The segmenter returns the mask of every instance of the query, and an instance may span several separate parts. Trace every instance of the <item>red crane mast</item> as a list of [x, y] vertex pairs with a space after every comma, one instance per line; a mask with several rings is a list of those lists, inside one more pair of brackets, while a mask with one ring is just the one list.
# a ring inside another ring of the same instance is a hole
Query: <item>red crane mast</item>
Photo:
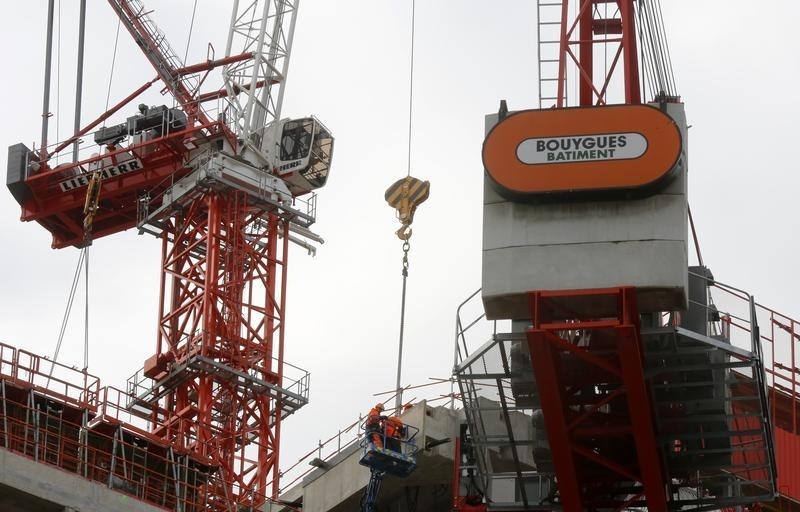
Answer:
[[[210, 475], [191, 501], [211, 510], [228, 510], [232, 503], [257, 507], [279, 492], [279, 451], [282, 419], [308, 402], [308, 373], [283, 362], [289, 241], [320, 240], [308, 229], [315, 219], [313, 190], [325, 184], [332, 156], [333, 137], [314, 117], [281, 121], [280, 112], [298, 4], [291, 0], [234, 1], [225, 57], [187, 66], [182, 63], [139, 0], [109, 0], [111, 6], [158, 74], [52, 151], [45, 147], [35, 152], [19, 144], [9, 150], [9, 188], [22, 207], [22, 220], [35, 220], [53, 234], [53, 247], [88, 246], [92, 239], [135, 227], [159, 237], [163, 241], [156, 352], [128, 382], [126, 409], [149, 422], [149, 436], [164, 442], [187, 463], [207, 467]], [[159, 79], [176, 100], [177, 107], [139, 105], [139, 112], [124, 123], [95, 131], [98, 153], [78, 162], [55, 165], [58, 153], [121, 110]], [[223, 68], [224, 88], [200, 92], [210, 70]], [[204, 102], [223, 99], [226, 107], [215, 120], [204, 110]], [[99, 198], [87, 200], [87, 193], [99, 185]], [[94, 422], [110, 419], [100, 415]]]

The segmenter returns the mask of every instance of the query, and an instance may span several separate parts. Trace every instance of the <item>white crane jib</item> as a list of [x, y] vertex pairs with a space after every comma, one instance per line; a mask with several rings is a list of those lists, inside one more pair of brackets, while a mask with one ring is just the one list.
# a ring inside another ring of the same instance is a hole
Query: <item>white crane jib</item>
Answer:
[[[281, 119], [281, 111], [297, 15], [300, 0], [234, 0], [226, 48], [225, 58], [232, 61], [223, 67], [223, 76], [228, 104], [226, 122], [239, 140], [239, 155], [253, 165], [275, 174], [284, 181], [293, 195], [301, 195], [324, 185], [330, 168], [334, 140], [329, 132], [316, 118]], [[250, 54], [253, 58], [235, 61], [236, 55]]]
[[276, 168], [277, 146], [279, 123], [299, 0], [258, 0], [244, 1], [234, 0], [225, 55], [229, 57], [236, 54], [252, 53], [252, 59], [226, 65], [223, 69], [224, 84], [229, 104], [228, 123], [242, 143], [241, 153], [248, 160], [261, 160], [261, 165]]

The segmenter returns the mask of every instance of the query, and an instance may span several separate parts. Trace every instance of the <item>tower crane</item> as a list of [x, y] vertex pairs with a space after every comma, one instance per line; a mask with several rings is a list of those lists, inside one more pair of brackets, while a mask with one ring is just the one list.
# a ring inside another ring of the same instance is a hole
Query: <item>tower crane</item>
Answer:
[[[149, 421], [150, 434], [174, 448], [176, 453], [206, 464], [212, 476], [200, 488], [208, 510], [228, 510], [231, 504], [258, 507], [279, 492], [278, 470], [282, 419], [308, 402], [308, 373], [294, 380], [287, 377], [284, 350], [288, 249], [291, 240], [308, 247], [321, 240], [309, 229], [315, 220], [315, 190], [326, 183], [331, 163], [334, 137], [317, 118], [281, 119], [281, 111], [299, 0], [234, 0], [224, 55], [191, 65], [181, 61], [140, 0], [108, 0], [111, 7], [155, 70], [156, 75], [66, 140], [52, 146], [44, 139], [36, 150], [19, 143], [9, 148], [8, 188], [22, 208], [22, 221], [35, 221], [52, 234], [54, 248], [87, 246], [91, 240], [135, 227], [162, 240], [158, 330], [154, 353], [128, 382], [128, 411]], [[130, 105], [147, 89], [159, 82], [175, 101], [175, 105]], [[73, 143], [91, 134], [95, 141], [94, 153], [75, 161], [64, 154]], [[221, 67], [223, 82], [220, 88], [207, 91], [208, 75]], [[129, 114], [125, 122], [106, 126], [105, 122], [120, 111]], [[209, 104], [220, 103], [224, 106], [213, 116]], [[91, 236], [83, 224], [90, 213]]]
[[[538, 0], [539, 108], [515, 111], [502, 102], [498, 113], [489, 115], [482, 155], [485, 170], [482, 299], [488, 320], [511, 320], [511, 333], [498, 334], [472, 354], [461, 351], [455, 369], [461, 388], [469, 429], [458, 443], [456, 480], [467, 478], [452, 501], [455, 510], [563, 510], [571, 512], [640, 509], [663, 511], [687, 507], [708, 511], [776, 498], [776, 463], [757, 320], [752, 297], [742, 294], [749, 302], [744, 350], [734, 347], [723, 316], [708, 299], [708, 290], [718, 284], [706, 267], [688, 267], [687, 128], [683, 107], [675, 88], [657, 0]], [[498, 408], [503, 426], [491, 430], [484, 418], [496, 418]], [[652, 101], [643, 101], [644, 88]]]

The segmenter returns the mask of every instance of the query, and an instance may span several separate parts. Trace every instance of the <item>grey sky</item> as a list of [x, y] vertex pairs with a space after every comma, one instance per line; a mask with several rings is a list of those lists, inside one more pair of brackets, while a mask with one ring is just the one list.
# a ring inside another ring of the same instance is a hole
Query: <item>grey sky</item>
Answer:
[[[295, 248], [289, 267], [287, 361], [311, 371], [311, 404], [285, 422], [283, 461], [289, 463], [374, 404], [373, 393], [394, 387], [401, 277], [401, 243], [393, 233], [399, 226], [382, 196], [386, 187], [406, 173], [409, 72], [410, 2], [394, 0], [302, 0], [284, 105], [284, 116], [317, 115], [337, 137], [333, 168], [328, 186], [319, 192], [317, 231], [326, 241], [313, 259]], [[720, 0], [662, 2], [676, 78], [690, 125], [690, 197], [704, 258], [718, 279], [751, 291], [759, 301], [795, 318], [800, 312], [796, 296], [800, 175], [795, 151], [800, 104], [800, 65], [791, 32], [800, 16], [800, 4], [789, 0], [769, 2], [769, 22], [757, 20], [751, 2]], [[511, 109], [536, 107], [536, 5], [535, 1], [418, 0], [411, 173], [431, 182], [431, 197], [416, 213], [410, 258], [404, 384], [424, 383], [430, 377], [450, 377], [455, 306], [480, 285], [480, 256], [483, 116], [505, 99]], [[90, 369], [109, 385], [123, 387], [125, 381], [155, 349], [159, 261], [159, 241], [132, 231], [96, 241], [91, 251]], [[53, 351], [78, 253], [75, 249], [51, 251], [49, 236], [39, 225], [19, 223], [19, 208], [9, 193], [0, 193], [0, 341], [46, 355]], [[0, 42], [5, 49], [4, 114], [0, 132], [2, 145], [39, 142], [46, 1], [6, 4]], [[97, 117], [105, 107], [117, 22], [106, 2], [90, 0], [83, 120]], [[51, 141], [68, 135], [72, 125], [76, 1], [62, 1], [61, 82], [53, 82]], [[188, 61], [204, 60], [209, 40], [222, 56], [230, 8], [209, 0], [199, 1]], [[155, 74], [122, 28], [110, 97], [112, 105]], [[145, 2], [179, 54], [185, 50], [193, 1], [168, 2]], [[77, 366], [82, 364], [82, 301], [80, 296], [60, 360]], [[151, 104], [172, 103], [152, 90], [142, 100]]]

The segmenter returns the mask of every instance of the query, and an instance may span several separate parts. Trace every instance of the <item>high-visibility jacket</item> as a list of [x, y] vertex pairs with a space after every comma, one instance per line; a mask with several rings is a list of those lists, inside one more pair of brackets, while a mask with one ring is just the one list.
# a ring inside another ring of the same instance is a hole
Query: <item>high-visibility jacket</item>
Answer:
[[386, 419], [386, 436], [394, 438], [401, 439], [404, 437], [404, 425], [401, 419], [395, 416], [391, 416]]
[[368, 413], [365, 426], [368, 428], [372, 428], [376, 430], [379, 430], [380, 420], [383, 418], [380, 411], [376, 408], [372, 408]]

